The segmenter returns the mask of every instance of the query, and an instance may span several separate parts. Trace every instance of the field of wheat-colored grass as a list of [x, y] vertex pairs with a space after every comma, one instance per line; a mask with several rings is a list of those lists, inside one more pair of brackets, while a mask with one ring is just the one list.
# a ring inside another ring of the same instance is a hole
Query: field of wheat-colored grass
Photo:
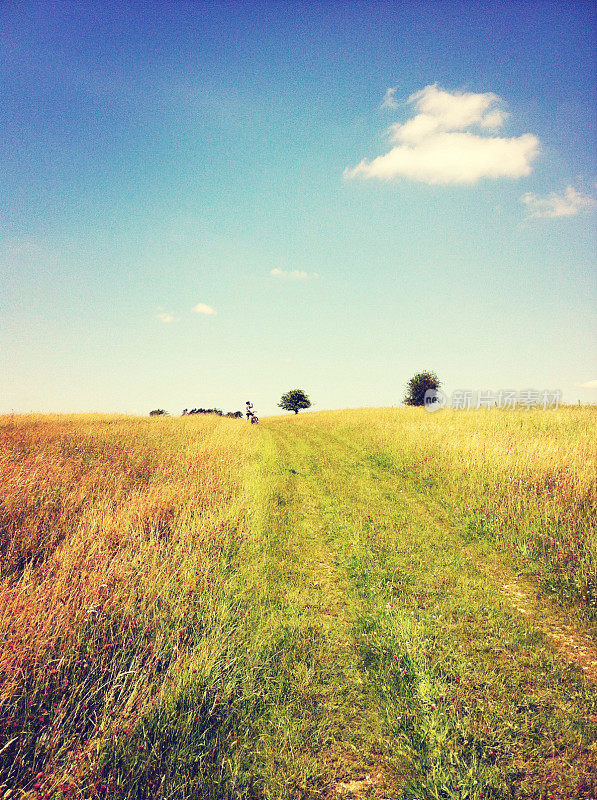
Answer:
[[585, 407], [541, 412], [426, 412], [420, 409], [376, 409], [317, 413], [264, 420], [257, 426], [214, 416], [147, 419], [121, 416], [7, 416], [0, 419], [0, 798], [11, 798], [334, 798], [353, 785], [352, 797], [519, 798], [589, 798], [596, 789], [595, 689], [527, 621], [519, 619], [481, 568], [490, 555], [507, 569], [525, 575], [590, 638], [597, 622], [596, 451], [597, 411]]
[[0, 534], [1, 593], [0, 602], [0, 701], [5, 781], [16, 786], [35, 786], [32, 776], [57, 766], [56, 780], [66, 793], [97, 759], [96, 744], [106, 732], [125, 732], [136, 724], [141, 709], [154, 702], [164, 683], [191, 656], [204, 672], [226, 647], [223, 640], [238, 623], [220, 591], [227, 561], [242, 535], [237, 516], [244, 489], [243, 474], [256, 446], [245, 426], [212, 418], [184, 420], [83, 417], [11, 417], [2, 423]]

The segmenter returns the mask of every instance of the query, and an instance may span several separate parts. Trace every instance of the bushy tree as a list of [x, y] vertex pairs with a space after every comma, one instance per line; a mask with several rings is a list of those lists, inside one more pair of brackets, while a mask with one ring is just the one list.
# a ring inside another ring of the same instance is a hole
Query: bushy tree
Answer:
[[299, 410], [309, 408], [311, 405], [309, 398], [302, 389], [295, 389], [289, 391], [283, 395], [278, 406], [287, 411], [292, 411], [296, 414], [298, 414]]
[[156, 409], [150, 411], [150, 416], [158, 416], [167, 415], [167, 412], [163, 409]]
[[416, 406], [423, 406], [424, 402], [425, 392], [430, 389], [434, 390], [438, 390], [441, 384], [436, 374], [432, 372], [421, 372], [411, 378], [407, 386], [407, 392], [404, 398], [405, 405]]

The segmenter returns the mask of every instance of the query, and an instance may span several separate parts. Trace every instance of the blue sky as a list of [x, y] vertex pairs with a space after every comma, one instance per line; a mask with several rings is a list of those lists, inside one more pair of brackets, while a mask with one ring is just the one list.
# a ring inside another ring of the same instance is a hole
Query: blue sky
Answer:
[[567, 401], [597, 402], [595, 238], [595, 20], [591, 2], [224, 3], [6, 2], [0, 6], [1, 107], [0, 327], [2, 384], [0, 411], [115, 411], [142, 413], [159, 406], [175, 413], [196, 405], [241, 410], [249, 397], [260, 415], [274, 413], [282, 392], [301, 386], [319, 409], [399, 404], [409, 377], [422, 369], [435, 369], [447, 389], [558, 389]]

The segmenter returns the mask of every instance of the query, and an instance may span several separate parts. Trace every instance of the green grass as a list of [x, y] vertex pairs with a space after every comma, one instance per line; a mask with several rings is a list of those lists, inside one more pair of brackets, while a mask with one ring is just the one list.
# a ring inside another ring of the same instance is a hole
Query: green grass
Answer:
[[[564, 659], [533, 622], [514, 610], [484, 564], [524, 573], [568, 611], [570, 621], [589, 636], [595, 623], [590, 591], [594, 558], [594, 417], [584, 410], [536, 414], [429, 415], [411, 410], [372, 410], [302, 415], [248, 426], [232, 421], [154, 420], [143, 425], [120, 419], [114, 428], [60, 419], [59, 445], [47, 444], [62, 459], [54, 474], [77, 465], [82, 480], [96, 487], [95, 464], [111, 458], [109, 487], [98, 484], [92, 499], [76, 506], [84, 516], [75, 532], [66, 524], [58, 535], [37, 524], [35, 510], [49, 490], [38, 478], [26, 502], [7, 494], [4, 507], [27, 521], [28, 548], [38, 541], [34, 563], [6, 562], [0, 619], [6, 664], [0, 709], [0, 797], [231, 799], [341, 798], [340, 783], [360, 782], [359, 797], [384, 798], [591, 798], [597, 795], [597, 722], [594, 687]], [[29, 450], [8, 424], [21, 469], [39, 461], [48, 424], [26, 425]], [[547, 548], [533, 546], [571, 532], [579, 534], [566, 578]], [[55, 520], [71, 520], [70, 508], [82, 498], [54, 482]], [[44, 634], [25, 633], [30, 618]], [[24, 552], [10, 540], [6, 553]], [[121, 481], [117, 465], [129, 465]], [[116, 490], [119, 506], [107, 503]]]

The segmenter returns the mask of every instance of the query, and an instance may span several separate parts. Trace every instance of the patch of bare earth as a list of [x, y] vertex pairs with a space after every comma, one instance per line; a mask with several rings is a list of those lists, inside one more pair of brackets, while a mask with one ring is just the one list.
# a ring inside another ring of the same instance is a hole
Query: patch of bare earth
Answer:
[[327, 795], [325, 800], [364, 800], [385, 800], [384, 788], [386, 784], [382, 770], [377, 766], [357, 767], [353, 763], [355, 758], [348, 754], [344, 754], [341, 763], [336, 764], [341, 777]]

